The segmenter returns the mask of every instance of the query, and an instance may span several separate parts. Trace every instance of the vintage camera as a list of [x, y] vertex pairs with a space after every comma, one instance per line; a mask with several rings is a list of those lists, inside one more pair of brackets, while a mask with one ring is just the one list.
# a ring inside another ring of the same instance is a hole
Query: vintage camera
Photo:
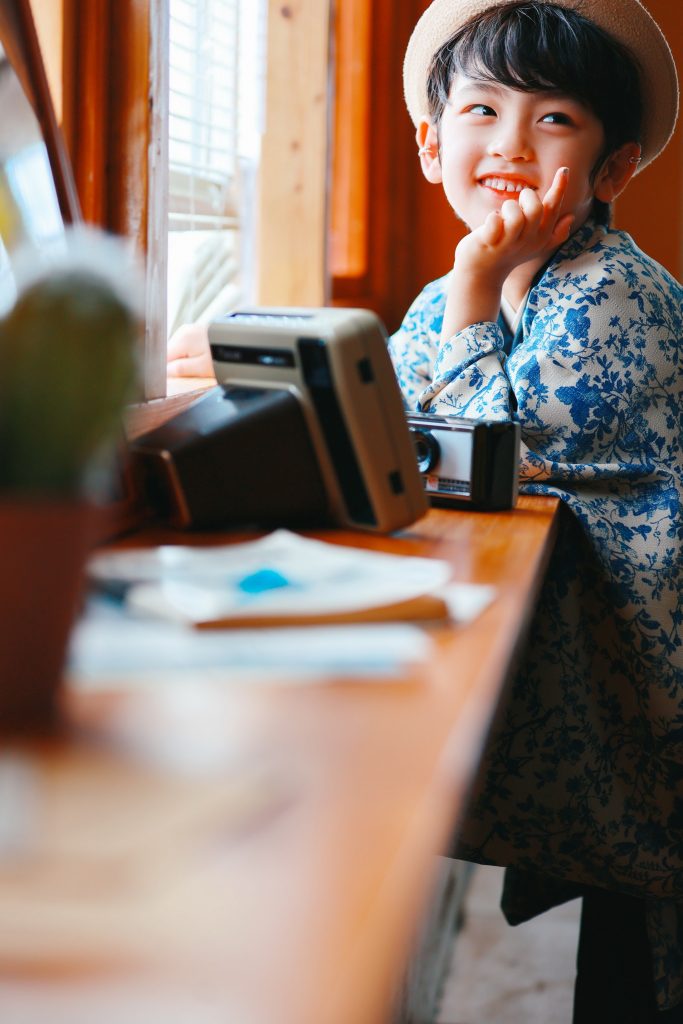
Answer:
[[230, 525], [335, 525], [383, 533], [406, 527], [425, 513], [428, 507], [381, 321], [367, 310], [329, 308], [256, 307], [228, 313], [209, 324], [209, 339], [218, 386], [183, 412], [133, 443], [134, 463], [150, 505], [174, 525], [185, 528], [220, 528]]
[[417, 414], [408, 416], [407, 422], [413, 439], [419, 471], [422, 475], [424, 489], [433, 505], [489, 510], [502, 510], [514, 507], [517, 502], [520, 440], [520, 426], [516, 422], [476, 420], [453, 416]]

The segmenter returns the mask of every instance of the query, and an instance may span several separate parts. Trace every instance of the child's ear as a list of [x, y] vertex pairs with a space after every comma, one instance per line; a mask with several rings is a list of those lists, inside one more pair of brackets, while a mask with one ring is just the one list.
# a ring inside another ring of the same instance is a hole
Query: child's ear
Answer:
[[594, 195], [596, 199], [606, 203], [611, 203], [619, 196], [631, 179], [637, 168], [640, 161], [641, 148], [636, 142], [630, 142], [615, 150], [606, 160], [597, 175], [594, 187]]
[[442, 179], [439, 151], [439, 140], [436, 126], [427, 121], [422, 120], [419, 125], [416, 134], [416, 141], [418, 145], [418, 152], [423, 173], [430, 183], [440, 183]]

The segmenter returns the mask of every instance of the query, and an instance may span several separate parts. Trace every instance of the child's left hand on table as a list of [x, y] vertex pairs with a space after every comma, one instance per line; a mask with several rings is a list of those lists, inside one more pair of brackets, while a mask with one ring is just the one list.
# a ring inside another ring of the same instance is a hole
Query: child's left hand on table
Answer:
[[173, 335], [168, 342], [167, 355], [167, 373], [169, 377], [193, 377], [204, 378], [213, 377], [214, 373], [209, 344], [207, 325], [199, 323], [182, 325]]

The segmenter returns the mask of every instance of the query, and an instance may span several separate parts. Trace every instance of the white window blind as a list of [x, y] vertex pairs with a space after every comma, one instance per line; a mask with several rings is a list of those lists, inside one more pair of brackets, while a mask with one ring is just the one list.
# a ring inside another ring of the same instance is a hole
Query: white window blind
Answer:
[[171, 334], [183, 323], [207, 320], [248, 297], [253, 269], [253, 183], [258, 163], [265, 53], [265, 14], [263, 0], [170, 0], [169, 119], [169, 238], [168, 321]]

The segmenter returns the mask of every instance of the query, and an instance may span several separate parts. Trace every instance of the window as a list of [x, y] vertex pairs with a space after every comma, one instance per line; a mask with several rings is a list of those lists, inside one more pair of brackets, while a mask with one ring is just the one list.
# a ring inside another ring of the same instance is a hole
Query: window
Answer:
[[[142, 359], [146, 400], [166, 396], [167, 277], [172, 305], [168, 327], [197, 316], [210, 321], [212, 311], [250, 300], [267, 304], [319, 304], [326, 299], [326, 267], [330, 37], [330, 4], [323, 0], [122, 0], [41, 0], [50, 10], [56, 2], [64, 7], [64, 127], [84, 219], [130, 238], [146, 258], [147, 328]], [[167, 274], [167, 240], [171, 251], [171, 269]], [[159, 405], [149, 410], [151, 418], [161, 414]], [[168, 80], [174, 78], [172, 98]]]
[[261, 0], [170, 0], [168, 207], [168, 331], [170, 335], [184, 323], [203, 321], [252, 297], [254, 281], [255, 191], [262, 127], [265, 45], [265, 7]]

